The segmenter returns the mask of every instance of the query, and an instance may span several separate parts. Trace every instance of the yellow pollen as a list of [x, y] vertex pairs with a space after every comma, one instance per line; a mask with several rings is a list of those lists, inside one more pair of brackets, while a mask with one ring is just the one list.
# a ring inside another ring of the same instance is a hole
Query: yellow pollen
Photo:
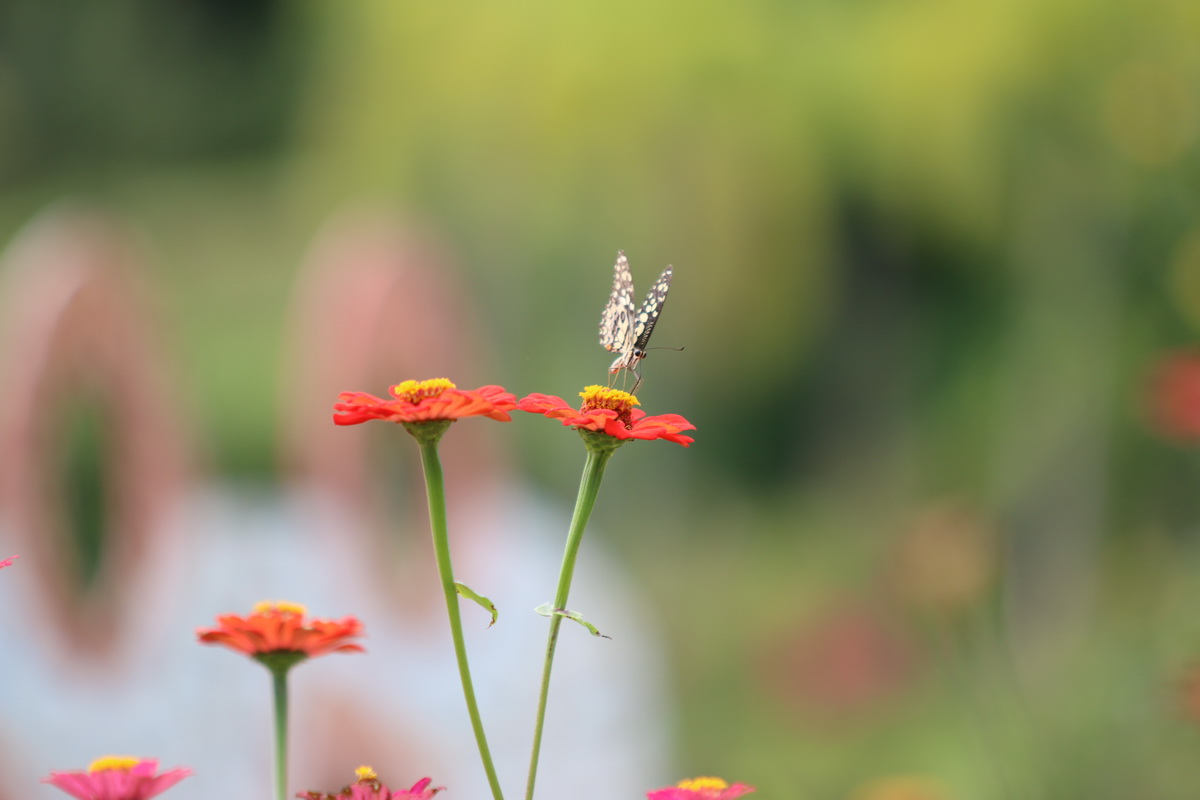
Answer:
[[583, 410], [606, 409], [613, 410], [623, 415], [628, 413], [633, 407], [640, 404], [636, 396], [624, 391], [597, 385], [586, 386], [579, 395], [583, 400]]
[[129, 771], [142, 760], [138, 758], [129, 756], [116, 756], [108, 755], [96, 759], [88, 766], [88, 772], [93, 773], [103, 771]]
[[287, 601], [264, 601], [257, 603], [254, 607], [254, 612], [259, 613], [267, 613], [271, 611], [276, 611], [303, 616], [307, 614], [307, 609], [304, 605]]
[[711, 777], [700, 777], [681, 781], [676, 785], [680, 788], [696, 791], [711, 790], [723, 790], [729, 787], [727, 782], [719, 778]]
[[357, 768], [355, 771], [358, 781], [372, 781], [377, 780], [378, 777], [376, 772], [369, 766], [364, 765]]
[[444, 378], [436, 378], [422, 381], [408, 380], [389, 388], [391, 393], [397, 400], [405, 400], [415, 405], [424, 399], [437, 397], [447, 390], [456, 388], [455, 384]]

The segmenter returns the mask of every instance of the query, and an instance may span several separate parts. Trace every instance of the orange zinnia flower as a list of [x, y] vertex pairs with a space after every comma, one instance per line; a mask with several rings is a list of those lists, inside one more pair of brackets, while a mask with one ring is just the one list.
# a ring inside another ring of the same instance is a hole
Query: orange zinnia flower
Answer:
[[284, 602], [262, 602], [255, 606], [253, 613], [245, 617], [233, 614], [217, 616], [217, 627], [196, 630], [200, 643], [222, 645], [260, 660], [281, 653], [297, 654], [303, 657], [313, 657], [333, 652], [364, 652], [363, 646], [347, 640], [364, 635], [362, 623], [351, 615], [338, 621], [319, 619], [306, 620], [307, 609], [302, 605]]
[[511, 421], [508, 412], [516, 407], [516, 398], [499, 386], [487, 385], [475, 390], [461, 390], [444, 377], [421, 381], [407, 380], [389, 388], [391, 399], [385, 399], [361, 392], [343, 392], [334, 406], [333, 422], [340, 425], [353, 425], [376, 419], [400, 423], [418, 423], [438, 421], [450, 421], [469, 416], [483, 416], [500, 421]]
[[584, 402], [579, 410], [574, 409], [560, 397], [541, 394], [530, 394], [519, 402], [518, 409], [541, 414], [549, 418], [561, 420], [564, 425], [605, 434], [620, 440], [639, 439], [647, 440], [664, 439], [688, 447], [695, 439], [680, 433], [687, 430], [695, 430], [695, 426], [678, 414], [648, 416], [641, 410], [633, 407], [640, 404], [635, 396], [624, 391], [593, 385], [579, 393]]

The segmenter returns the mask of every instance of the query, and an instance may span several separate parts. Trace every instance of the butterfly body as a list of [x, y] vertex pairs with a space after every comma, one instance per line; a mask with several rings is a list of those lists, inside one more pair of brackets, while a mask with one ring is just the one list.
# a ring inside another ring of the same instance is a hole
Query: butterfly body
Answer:
[[618, 354], [610, 366], [609, 373], [615, 375], [623, 369], [633, 373], [637, 378], [633, 391], [640, 385], [641, 377], [637, 367], [646, 354], [646, 347], [666, 300], [672, 277], [672, 266], [666, 267], [651, 288], [639, 308], [633, 304], [634, 291], [630, 267], [623, 252], [619, 252], [614, 268], [613, 287], [599, 325], [600, 343], [608, 350]]

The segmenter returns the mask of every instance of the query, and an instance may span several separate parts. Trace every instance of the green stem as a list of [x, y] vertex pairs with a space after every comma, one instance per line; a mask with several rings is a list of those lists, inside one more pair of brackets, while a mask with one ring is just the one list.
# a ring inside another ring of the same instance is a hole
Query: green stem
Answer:
[[275, 756], [275, 770], [276, 800], [287, 800], [287, 773], [288, 731], [287, 727], [288, 713], [287, 667], [271, 669], [274, 700], [276, 749]]
[[486, 738], [473, 687], [466, 651], [457, 592], [451, 562], [446, 519], [444, 481], [435, 441], [419, 441], [428, 497], [429, 514], [436, 560], [445, 598], [463, 692], [481, 759], [495, 800], [503, 800], [502, 794]]
[[[605, 467], [615, 449], [589, 449], [565, 548], [553, 610], [565, 610], [581, 541], [591, 512], [595, 503]], [[560, 627], [563, 619], [562, 615], [554, 614], [551, 618], [538, 705], [525, 800], [532, 800], [539, 758], [552, 666]]]

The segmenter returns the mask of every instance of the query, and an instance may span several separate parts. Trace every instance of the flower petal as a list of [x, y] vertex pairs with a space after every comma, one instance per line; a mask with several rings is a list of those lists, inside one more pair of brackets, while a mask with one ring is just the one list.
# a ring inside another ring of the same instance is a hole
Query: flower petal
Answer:
[[142, 759], [135, 764], [118, 768], [91, 768], [87, 771], [55, 772], [41, 781], [57, 787], [79, 800], [148, 800], [168, 789], [193, 773], [189, 768], [179, 767], [157, 775], [158, 761], [154, 759]]
[[351, 425], [377, 419], [400, 423], [458, 419], [470, 416], [483, 416], [500, 421], [511, 421], [508, 411], [517, 407], [516, 397], [497, 385], [486, 385], [476, 390], [459, 390], [443, 378], [423, 382], [407, 381], [390, 388], [392, 398], [386, 399], [362, 392], [343, 392], [334, 405], [333, 421], [340, 425]]
[[639, 439], [643, 440], [664, 439], [687, 447], [694, 441], [693, 437], [682, 435], [682, 431], [696, 429], [693, 425], [679, 414], [647, 415], [639, 408], [627, 408], [619, 412], [611, 408], [590, 408], [585, 405], [584, 409], [577, 410], [566, 403], [561, 397], [534, 393], [523, 398], [517, 405], [517, 409], [559, 420], [565, 426], [601, 432], [620, 440]]
[[360, 644], [347, 641], [364, 635], [362, 623], [354, 617], [348, 616], [336, 621], [321, 619], [308, 620], [304, 614], [269, 607], [261, 611], [255, 611], [244, 617], [232, 614], [217, 615], [217, 628], [201, 628], [196, 631], [200, 643], [221, 645], [250, 656], [283, 651], [299, 652], [311, 657], [334, 652], [365, 652]]

